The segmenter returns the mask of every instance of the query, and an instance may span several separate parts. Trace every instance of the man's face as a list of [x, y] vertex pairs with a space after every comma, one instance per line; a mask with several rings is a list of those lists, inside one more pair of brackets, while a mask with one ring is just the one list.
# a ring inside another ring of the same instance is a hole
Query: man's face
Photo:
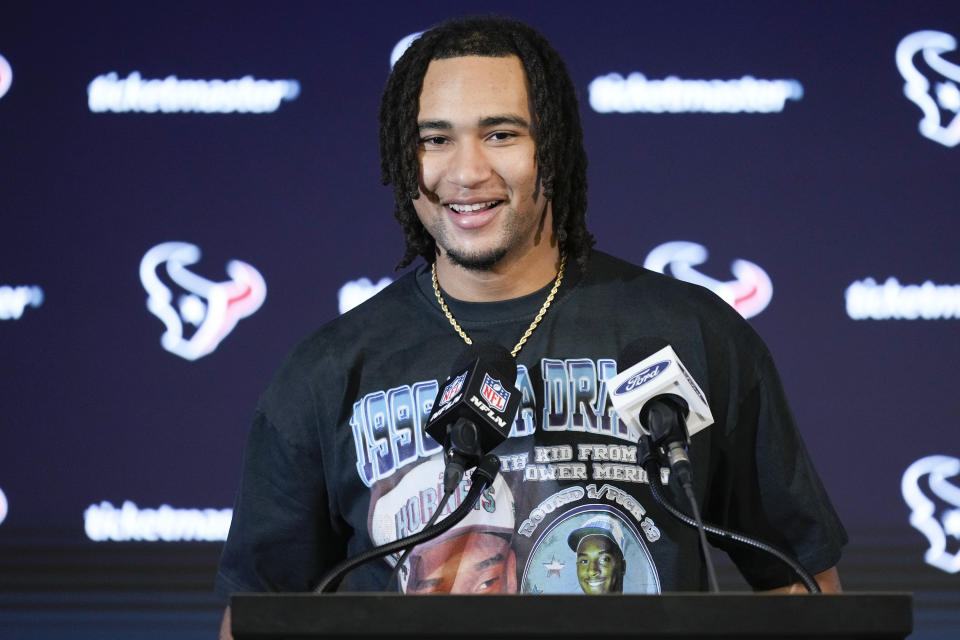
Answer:
[[485, 533], [470, 533], [451, 539], [430, 548], [421, 554], [415, 563], [414, 572], [407, 584], [407, 593], [464, 593], [468, 594], [511, 593], [516, 592], [516, 566], [515, 555], [507, 540], [497, 535]]
[[514, 56], [501, 58], [466, 56], [431, 61], [424, 78], [419, 104], [420, 197], [413, 202], [419, 219], [451, 262], [470, 269], [489, 269], [507, 257], [522, 257], [538, 244], [544, 251], [548, 242], [537, 237], [541, 223], [549, 236], [552, 229], [549, 206], [540, 190], [536, 200], [537, 170], [525, 73], [519, 59]]
[[577, 553], [577, 572], [578, 580], [583, 591], [587, 594], [596, 594], [622, 591], [622, 579], [625, 569], [622, 554], [615, 544], [605, 536], [597, 535], [590, 535], [583, 538], [578, 546]]

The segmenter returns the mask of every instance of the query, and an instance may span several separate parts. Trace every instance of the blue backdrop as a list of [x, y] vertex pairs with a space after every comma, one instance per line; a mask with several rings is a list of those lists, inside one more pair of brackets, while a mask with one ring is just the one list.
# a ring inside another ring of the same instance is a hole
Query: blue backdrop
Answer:
[[[955, 637], [960, 628], [960, 439], [957, 435], [960, 296], [960, 178], [960, 8], [955, 2], [522, 3], [395, 3], [86, 4], [16, 3], [0, 11], [0, 594], [0, 633], [5, 637], [50, 638], [64, 631], [91, 637], [210, 637], [220, 612], [209, 591], [239, 472], [245, 432], [257, 395], [282, 357], [307, 332], [392, 277], [403, 248], [389, 189], [379, 185], [376, 120], [379, 97], [398, 41], [452, 15], [493, 11], [520, 18], [542, 30], [564, 56], [578, 90], [590, 165], [589, 224], [601, 250], [710, 286], [746, 314], [774, 353], [808, 447], [852, 537], [840, 570], [847, 590], [908, 590], [916, 592], [916, 638]], [[728, 569], [724, 587], [744, 588]]]

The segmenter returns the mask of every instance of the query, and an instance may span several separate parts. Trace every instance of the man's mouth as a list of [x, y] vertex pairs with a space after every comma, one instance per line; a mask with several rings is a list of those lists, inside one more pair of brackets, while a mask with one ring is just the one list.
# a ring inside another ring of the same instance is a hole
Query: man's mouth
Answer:
[[496, 200], [492, 201], [482, 202], [468, 204], [448, 203], [446, 206], [456, 213], [470, 215], [468, 214], [473, 214], [494, 208], [503, 202], [502, 200]]

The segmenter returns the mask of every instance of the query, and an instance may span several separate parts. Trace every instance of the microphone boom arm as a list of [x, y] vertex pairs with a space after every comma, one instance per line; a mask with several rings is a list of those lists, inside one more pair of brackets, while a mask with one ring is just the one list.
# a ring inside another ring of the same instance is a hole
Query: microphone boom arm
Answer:
[[[794, 571], [803, 583], [809, 593], [821, 593], [819, 585], [810, 573], [792, 557], [772, 546], [741, 534], [723, 529], [703, 522], [703, 527], [706, 532], [716, 537], [734, 542], [774, 556]], [[650, 456], [643, 464], [647, 474], [652, 495], [657, 503], [662, 507], [673, 517], [689, 527], [697, 528], [696, 522], [669, 502], [665, 495], [659, 474], [659, 464]]]

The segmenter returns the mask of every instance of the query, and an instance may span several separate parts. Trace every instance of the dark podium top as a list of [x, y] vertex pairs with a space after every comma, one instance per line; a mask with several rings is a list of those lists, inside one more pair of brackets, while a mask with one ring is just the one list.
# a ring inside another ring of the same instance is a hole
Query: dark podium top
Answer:
[[368, 594], [235, 594], [231, 601], [232, 627], [236, 640], [274, 638], [461, 638], [541, 638], [545, 639], [662, 638], [674, 640], [768, 638], [903, 639], [912, 631], [912, 597], [903, 593], [882, 593], [827, 595], [758, 595], [753, 593], [636, 595], [559, 595], [545, 596], [519, 595], [407, 595], [372, 593]]

